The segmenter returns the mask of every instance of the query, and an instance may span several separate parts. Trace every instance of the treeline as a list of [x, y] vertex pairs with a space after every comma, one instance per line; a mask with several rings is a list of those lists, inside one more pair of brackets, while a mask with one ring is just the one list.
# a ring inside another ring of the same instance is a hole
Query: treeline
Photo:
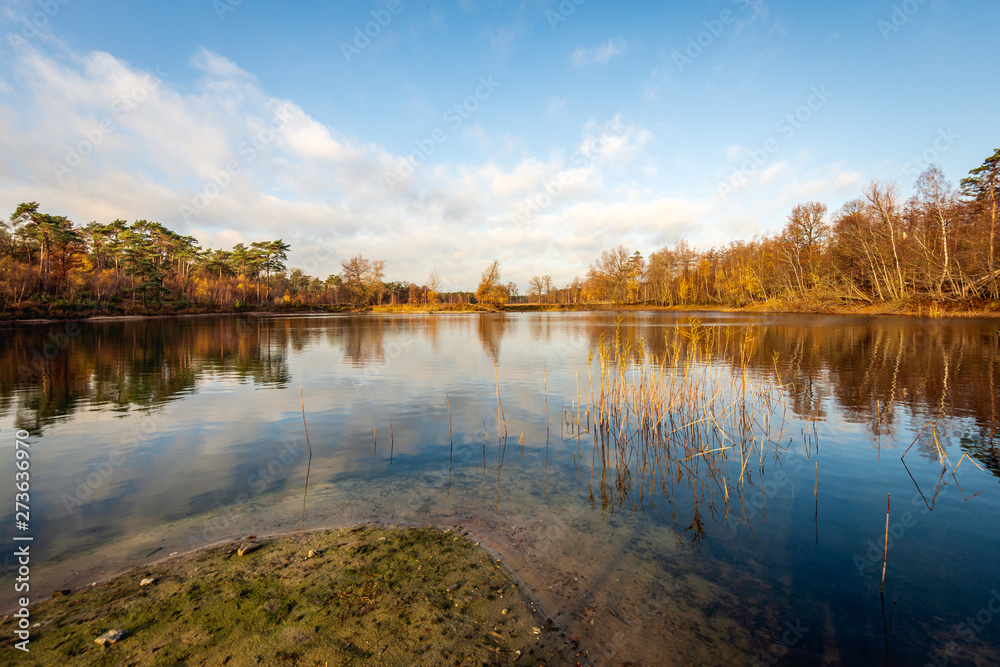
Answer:
[[286, 270], [289, 245], [280, 239], [237, 244], [230, 250], [200, 247], [193, 237], [180, 235], [155, 222], [118, 220], [105, 224], [94, 222], [79, 227], [66, 217], [42, 212], [37, 202], [21, 203], [7, 221], [0, 220], [0, 312], [16, 316], [45, 313], [90, 312], [134, 313], [332, 307], [356, 307], [385, 303], [469, 303], [471, 293], [438, 294], [441, 280], [435, 270], [426, 285], [384, 281], [384, 262], [356, 256], [342, 262], [342, 271], [323, 280], [305, 274], [299, 269]]
[[289, 245], [278, 239], [236, 245], [230, 250], [201, 248], [193, 237], [179, 235], [156, 222], [119, 220], [78, 226], [65, 217], [44, 213], [36, 202], [20, 204], [7, 221], [0, 220], [0, 310], [6, 317], [73, 309], [101, 312], [178, 312], [211, 310], [356, 308], [374, 305], [459, 306], [478, 303], [497, 309], [513, 303], [572, 304], [587, 303], [732, 306], [805, 304], [820, 308], [851, 303], [904, 305], [925, 301], [995, 308], [1000, 297], [1000, 269], [997, 256], [997, 199], [1000, 188], [1000, 152], [999, 148], [954, 189], [937, 166], [931, 166], [916, 180], [916, 195], [904, 200], [896, 183], [871, 182], [859, 196], [831, 215], [823, 203], [811, 202], [794, 206], [782, 231], [700, 252], [683, 241], [645, 256], [622, 246], [603, 252], [584, 276], [558, 288], [550, 275], [532, 277], [523, 296], [515, 283], [502, 281], [499, 262], [493, 261], [485, 270], [476, 292], [440, 292], [442, 280], [435, 269], [425, 283], [385, 282], [384, 261], [355, 256], [341, 262], [342, 271], [323, 280], [285, 266]]
[[[955, 190], [937, 166], [931, 166], [916, 180], [916, 195], [904, 200], [896, 183], [870, 182], [859, 198], [848, 202], [831, 216], [823, 203], [811, 202], [795, 206], [781, 232], [700, 252], [681, 242], [644, 257], [621, 246], [604, 252], [588, 271], [587, 277], [559, 290], [544, 291], [554, 299], [666, 305], [711, 304], [739, 307], [771, 302], [829, 303], [833, 302], [904, 303], [912, 301], [992, 303], [996, 308], [1000, 281], [997, 253], [997, 198], [1000, 193], [1000, 149], [969, 174]], [[539, 294], [546, 279], [532, 278], [532, 293]]]
[[41, 212], [38, 202], [20, 204], [8, 221], [0, 225], [0, 305], [5, 311], [30, 306], [72, 306], [129, 311], [161, 308], [167, 304], [180, 310], [198, 303], [238, 309], [242, 304], [261, 303], [271, 299], [283, 274], [289, 246], [278, 239], [237, 245], [230, 250], [201, 249], [193, 237], [180, 235], [155, 222], [140, 220], [130, 223], [121, 219], [105, 224], [94, 222], [79, 227], [66, 217]]

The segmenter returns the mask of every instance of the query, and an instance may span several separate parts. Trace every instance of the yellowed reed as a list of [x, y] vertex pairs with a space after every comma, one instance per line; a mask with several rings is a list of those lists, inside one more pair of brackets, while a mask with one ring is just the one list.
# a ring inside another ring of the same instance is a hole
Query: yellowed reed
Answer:
[[[706, 493], [711, 504], [720, 497], [728, 513], [730, 502], [743, 503], [744, 490], [754, 472], [761, 473], [768, 457], [778, 454], [785, 427], [784, 405], [780, 376], [751, 373], [748, 366], [759, 341], [751, 334], [717, 340], [717, 330], [694, 321], [685, 327], [677, 326], [667, 334], [666, 352], [659, 357], [649, 354], [644, 341], [623, 340], [620, 325], [612, 339], [602, 338], [598, 346], [599, 381], [596, 388], [591, 378], [594, 448], [590, 492], [593, 501], [595, 468], [602, 470], [598, 486], [603, 508], [613, 508], [631, 499], [634, 510], [642, 510], [660, 490], [669, 497], [669, 485], [684, 482], [694, 488], [696, 502]], [[577, 411], [577, 429], [586, 433]]]

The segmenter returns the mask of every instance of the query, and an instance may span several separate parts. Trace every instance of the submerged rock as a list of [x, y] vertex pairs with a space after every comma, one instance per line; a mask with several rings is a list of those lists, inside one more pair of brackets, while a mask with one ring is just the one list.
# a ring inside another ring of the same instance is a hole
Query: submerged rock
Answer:
[[115, 643], [119, 641], [125, 636], [125, 632], [120, 630], [110, 630], [93, 641], [98, 644], [103, 646]]

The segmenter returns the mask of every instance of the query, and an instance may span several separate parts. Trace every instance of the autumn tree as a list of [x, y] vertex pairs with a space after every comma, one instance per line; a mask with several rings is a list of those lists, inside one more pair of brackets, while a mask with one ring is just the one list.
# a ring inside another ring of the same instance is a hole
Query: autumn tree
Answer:
[[[920, 242], [925, 256], [925, 265], [928, 270], [933, 270], [932, 264], [940, 261], [941, 269], [934, 286], [936, 292], [940, 295], [947, 282], [953, 294], [957, 289], [951, 267], [952, 261], [950, 231], [952, 227], [955, 210], [955, 197], [951, 187], [938, 165], [931, 165], [919, 176], [916, 185], [925, 216], [940, 235], [940, 246], [929, 242]], [[937, 258], [936, 247], [940, 248], [941, 258]]]
[[369, 260], [358, 253], [349, 260], [342, 261], [342, 286], [350, 302], [355, 306], [368, 305], [376, 298], [381, 291], [384, 274], [384, 260]]
[[616, 248], [603, 251], [600, 258], [588, 269], [588, 280], [591, 284], [592, 293], [602, 300], [608, 300], [618, 303], [623, 303], [627, 300], [629, 293], [629, 284], [635, 268], [633, 257], [624, 246], [620, 245]]
[[423, 291], [421, 289], [416, 283], [409, 284], [407, 302], [412, 305], [418, 305], [422, 300]]
[[545, 294], [550, 297], [550, 302], [554, 304], [554, 289], [555, 289], [552, 275], [547, 274], [541, 277], [542, 285]]
[[783, 234], [785, 243], [784, 258], [794, 275], [796, 284], [800, 292], [815, 288], [817, 280], [817, 265], [822, 247], [829, 234], [829, 228], [826, 222], [827, 207], [823, 204], [816, 202], [796, 205], [789, 216]]
[[652, 291], [652, 298], [657, 304], [672, 306], [676, 304], [675, 280], [678, 270], [675, 252], [670, 247], [665, 247], [650, 254], [647, 265], [647, 273], [646, 278]]
[[830, 247], [831, 259], [839, 280], [839, 284], [846, 296], [851, 296], [869, 301], [876, 298], [883, 299], [879, 268], [878, 236], [872, 223], [865, 203], [859, 198], [845, 203], [835, 216]]
[[893, 299], [901, 299], [906, 293], [906, 284], [904, 278], [901, 246], [903, 241], [900, 226], [899, 196], [897, 183], [881, 184], [877, 181], [873, 180], [864, 191], [864, 196], [872, 212], [874, 218], [884, 226], [891, 249], [894, 273], [893, 279], [887, 280], [885, 286]]
[[635, 251], [629, 259], [627, 266], [626, 291], [626, 295], [627, 302], [632, 303], [639, 301], [641, 296], [640, 291], [642, 284], [642, 280], [645, 270], [645, 261], [639, 251]]
[[435, 267], [429, 275], [427, 285], [429, 291], [427, 297], [429, 302], [433, 304], [438, 302], [439, 300], [438, 296], [442, 285], [442, 279], [437, 269]]
[[493, 260], [485, 270], [483, 271], [480, 282], [475, 293], [475, 298], [479, 302], [498, 309], [503, 307], [508, 302], [508, 294], [501, 284], [500, 264], [499, 260]]
[[529, 280], [528, 293], [528, 297], [537, 302], [541, 302], [541, 297], [545, 290], [545, 282], [541, 276], [534, 276]]

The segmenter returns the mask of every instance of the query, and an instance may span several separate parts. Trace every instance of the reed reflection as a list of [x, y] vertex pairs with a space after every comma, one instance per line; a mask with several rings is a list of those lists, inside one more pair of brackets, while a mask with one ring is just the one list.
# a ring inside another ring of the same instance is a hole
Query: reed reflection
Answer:
[[[761, 318], [630, 313], [617, 328], [613, 315], [597, 314], [563, 318], [534, 317], [527, 320], [530, 337], [542, 344], [573, 336], [583, 337], [578, 365], [583, 370], [585, 350], [598, 350], [601, 339], [618, 334], [624, 343], [660, 359], [676, 346], [679, 354], [714, 359], [713, 363], [781, 384], [791, 415], [823, 423], [834, 410], [847, 421], [866, 424], [874, 447], [883, 447], [911, 423], [957, 418], [970, 420], [973, 426], [965, 436], [972, 450], [991, 460], [997, 441], [997, 376], [1000, 371], [1000, 339], [988, 324], [915, 320], [810, 319], [796, 316]], [[355, 367], [387, 364], [387, 336], [423, 336], [436, 346], [441, 334], [473, 325], [487, 359], [501, 364], [501, 343], [521, 320], [503, 315], [481, 315], [470, 319], [421, 316], [414, 318], [365, 316], [318, 318], [274, 318], [251, 316], [84, 323], [62, 348], [50, 345], [52, 338], [64, 335], [64, 325], [8, 328], [0, 338], [0, 414], [17, 413], [17, 426], [37, 430], [88, 407], [116, 410], [155, 405], [174, 396], [195, 392], [206, 377], [223, 376], [263, 385], [284, 386], [290, 381], [288, 354], [315, 344], [342, 350], [345, 360]], [[715, 331], [712, 336], [692, 337], [685, 333], [698, 328]], [[921, 444], [921, 454], [933, 459], [937, 452]], [[744, 349], [746, 339], [755, 341], [752, 349]]]
[[[747, 369], [761, 377], [770, 376], [780, 381], [786, 394], [790, 411], [797, 417], [821, 422], [827, 420], [832, 407], [850, 422], [866, 424], [875, 445], [899, 433], [901, 416], [917, 421], [972, 418], [978, 434], [992, 447], [997, 438], [997, 379], [1000, 372], [1000, 336], [994, 335], [995, 323], [904, 319], [868, 320], [849, 318], [826, 318], [821, 321], [796, 316], [761, 318], [761, 322], [712, 317], [679, 316], [673, 321], [633, 315], [622, 318], [620, 335], [633, 347], [644, 346], [651, 355], [662, 356], [677, 343], [683, 352], [695, 345], [698, 354], [711, 357], [738, 372], [744, 359]], [[605, 315], [589, 316], [584, 323], [589, 349], [598, 349], [601, 338], [615, 335], [615, 320]], [[716, 335], [693, 340], [673, 328], [678, 323], [682, 330], [705, 328], [720, 329]], [[757, 341], [749, 354], [739, 350], [748, 337]]]

